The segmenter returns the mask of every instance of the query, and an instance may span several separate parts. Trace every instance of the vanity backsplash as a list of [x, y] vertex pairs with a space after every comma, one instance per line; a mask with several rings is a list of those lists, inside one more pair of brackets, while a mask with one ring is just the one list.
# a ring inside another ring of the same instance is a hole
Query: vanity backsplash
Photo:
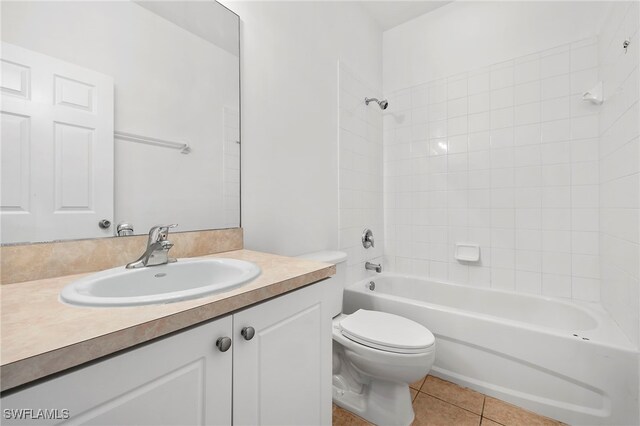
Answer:
[[[54, 242], [0, 246], [0, 284], [15, 283], [97, 271], [124, 265], [136, 259], [144, 252], [148, 239], [147, 235]], [[243, 249], [243, 232], [241, 227], [228, 229], [170, 233], [169, 238], [174, 245], [171, 251], [172, 257], [192, 257]]]

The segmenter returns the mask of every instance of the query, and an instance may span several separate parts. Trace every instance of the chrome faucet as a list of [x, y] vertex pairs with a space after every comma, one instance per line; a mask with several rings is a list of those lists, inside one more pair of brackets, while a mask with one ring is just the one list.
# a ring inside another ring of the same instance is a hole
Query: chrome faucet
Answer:
[[139, 259], [126, 265], [128, 269], [160, 265], [175, 262], [177, 259], [168, 257], [169, 250], [173, 247], [173, 243], [167, 240], [169, 229], [178, 226], [177, 224], [173, 224], [169, 225], [161, 225], [155, 226], [150, 229], [148, 241], [146, 250]]
[[365, 269], [368, 270], [373, 270], [378, 273], [381, 273], [382, 271], [382, 266], [381, 264], [377, 264], [370, 262], [367, 261], [365, 264]]

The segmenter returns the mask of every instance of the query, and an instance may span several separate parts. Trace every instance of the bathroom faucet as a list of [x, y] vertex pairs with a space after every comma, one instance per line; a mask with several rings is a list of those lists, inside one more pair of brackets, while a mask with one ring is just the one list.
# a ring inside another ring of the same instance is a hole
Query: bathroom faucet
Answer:
[[167, 240], [169, 229], [178, 226], [177, 224], [173, 224], [169, 225], [161, 225], [155, 226], [150, 229], [148, 241], [146, 250], [139, 259], [126, 265], [128, 269], [160, 265], [176, 261], [176, 259], [168, 257], [169, 250], [173, 247], [173, 243]]
[[381, 273], [382, 271], [382, 266], [381, 264], [377, 264], [370, 262], [367, 261], [365, 264], [365, 269], [368, 270], [374, 270], [378, 273]]

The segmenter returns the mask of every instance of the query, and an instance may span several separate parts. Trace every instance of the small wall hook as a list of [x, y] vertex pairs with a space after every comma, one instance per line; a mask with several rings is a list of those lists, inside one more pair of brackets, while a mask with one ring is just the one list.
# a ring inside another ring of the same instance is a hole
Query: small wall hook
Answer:
[[625, 55], [627, 53], [629, 45], [630, 45], [630, 41], [627, 37], [623, 43], [623, 47], [625, 51]]

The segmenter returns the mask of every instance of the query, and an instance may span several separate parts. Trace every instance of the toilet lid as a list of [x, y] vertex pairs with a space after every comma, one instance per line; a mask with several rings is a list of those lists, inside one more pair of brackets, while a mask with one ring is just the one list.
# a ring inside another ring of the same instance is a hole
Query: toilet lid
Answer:
[[397, 315], [378, 311], [372, 311], [360, 309], [339, 322], [342, 334], [349, 339], [373, 348], [399, 353], [421, 353], [434, 344], [435, 339], [432, 333], [419, 323]]

